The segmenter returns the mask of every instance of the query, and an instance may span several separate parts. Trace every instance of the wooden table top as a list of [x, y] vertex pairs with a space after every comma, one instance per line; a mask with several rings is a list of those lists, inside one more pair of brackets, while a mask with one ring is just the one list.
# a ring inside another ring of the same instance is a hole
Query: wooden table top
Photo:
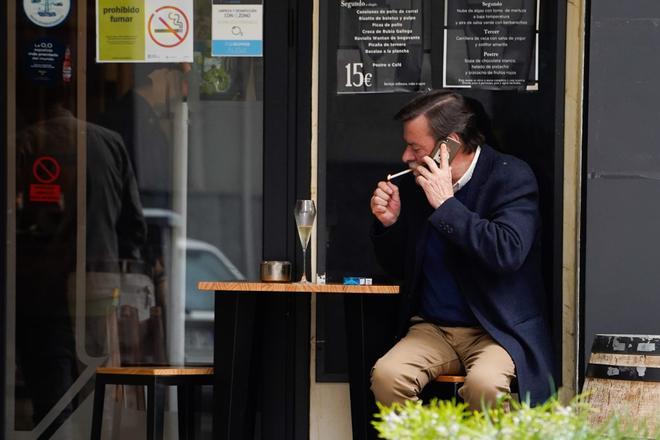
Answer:
[[318, 293], [357, 294], [365, 294], [390, 295], [399, 293], [399, 286], [395, 285], [346, 285], [340, 284], [288, 283], [239, 281], [225, 282], [210, 282], [202, 281], [197, 284], [199, 290], [205, 291], [228, 292], [265, 292]]
[[204, 375], [211, 375], [215, 372], [213, 367], [197, 367], [175, 366], [136, 366], [134, 367], [100, 367], [96, 369], [96, 374], [119, 375], [158, 376], [172, 376], [191, 375], [195, 376]]

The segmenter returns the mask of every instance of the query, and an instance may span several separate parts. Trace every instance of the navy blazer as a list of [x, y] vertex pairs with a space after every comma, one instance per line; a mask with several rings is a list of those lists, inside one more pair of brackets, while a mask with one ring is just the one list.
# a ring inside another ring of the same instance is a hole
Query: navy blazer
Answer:
[[550, 396], [554, 385], [552, 381], [552, 345], [546, 318], [544, 287], [541, 272], [540, 235], [540, 217], [538, 203], [538, 188], [534, 174], [526, 163], [514, 157], [500, 153], [488, 146], [483, 146], [470, 183], [465, 188], [465, 204], [454, 198], [450, 198], [434, 211], [428, 203], [422, 189], [409, 177], [402, 178], [400, 188], [402, 209], [398, 222], [385, 229], [377, 220], [372, 233], [376, 254], [381, 264], [390, 274], [403, 280], [400, 334], [405, 334], [411, 317], [419, 311], [421, 271], [425, 241], [430, 228], [435, 228], [448, 244], [446, 263], [479, 323], [509, 353], [515, 364], [520, 396], [534, 404], [543, 402]]

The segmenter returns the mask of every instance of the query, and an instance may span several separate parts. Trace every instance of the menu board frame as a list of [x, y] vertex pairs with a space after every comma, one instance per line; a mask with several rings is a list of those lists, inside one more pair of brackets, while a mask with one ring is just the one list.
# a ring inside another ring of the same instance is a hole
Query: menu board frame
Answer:
[[338, 43], [336, 56], [337, 94], [412, 92], [430, 89], [432, 85], [431, 62], [431, 3], [424, 0], [413, 0], [345, 1], [338, 1], [339, 8], [338, 33]]
[[444, 23], [443, 88], [537, 91], [539, 86], [539, 16], [540, 0], [445, 0]]

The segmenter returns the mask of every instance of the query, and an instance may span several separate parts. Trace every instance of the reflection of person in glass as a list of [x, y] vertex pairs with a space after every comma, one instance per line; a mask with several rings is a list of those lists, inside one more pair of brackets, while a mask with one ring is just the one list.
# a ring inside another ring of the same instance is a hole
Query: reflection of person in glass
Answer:
[[[31, 113], [31, 125], [20, 131], [17, 137], [17, 290], [16, 331], [17, 365], [27, 387], [33, 406], [33, 420], [35, 425], [47, 414], [71, 386], [77, 375], [79, 360], [75, 355], [76, 338], [84, 337], [88, 355], [95, 356], [107, 354], [105, 333], [96, 332], [87, 320], [86, 335], [74, 335], [74, 315], [89, 312], [76, 310], [75, 298], [72, 294], [72, 281], [76, 266], [78, 220], [81, 214], [77, 209], [77, 165], [78, 159], [77, 132], [84, 129], [86, 135], [87, 178], [86, 185], [86, 271], [97, 271], [102, 267], [106, 273], [118, 274], [120, 259], [138, 260], [146, 231], [134, 176], [126, 150], [119, 135], [104, 128], [79, 121], [63, 106], [66, 96], [59, 90], [35, 91], [40, 96], [24, 100], [31, 105], [39, 98], [48, 97], [44, 114]], [[39, 201], [32, 196], [30, 190], [35, 183], [34, 163], [45, 156], [52, 158], [61, 167], [57, 179], [51, 184], [59, 186], [58, 200]], [[102, 294], [87, 279], [87, 307]], [[58, 418], [61, 423], [72, 410], [72, 395]], [[121, 286], [103, 286], [110, 293], [104, 304], [112, 303], [112, 290]]]
[[170, 263], [171, 245], [170, 228], [173, 223], [174, 163], [175, 147], [173, 143], [176, 107], [187, 95], [187, 86], [183, 74], [189, 65], [154, 63], [134, 65], [134, 83], [132, 88], [116, 102], [111, 104], [106, 112], [100, 117], [99, 124], [119, 133], [123, 139], [134, 167], [142, 204], [145, 209], [155, 209], [158, 217], [147, 218], [148, 238], [145, 248], [144, 258], [152, 269], [158, 305], [165, 308], [168, 288], [167, 274], [171, 273], [171, 268], [166, 266]]
[[[540, 225], [537, 182], [531, 169], [521, 160], [498, 152], [486, 145], [472, 109], [460, 94], [442, 91], [432, 91], [415, 98], [398, 113], [397, 118], [403, 122], [403, 135], [406, 145], [402, 158], [414, 171], [394, 182], [379, 182], [371, 200], [371, 210], [376, 219], [373, 239], [379, 260], [387, 270], [405, 280], [403, 326], [408, 329], [404, 337], [375, 364], [372, 373], [372, 389], [377, 400], [386, 405], [417, 399], [425, 385], [441, 374], [467, 374], [459, 393], [472, 409], [481, 409], [482, 403], [493, 404], [499, 394], [509, 394], [512, 379], [517, 377], [521, 399], [529, 398], [534, 405], [550, 397], [552, 356], [549, 333], [545, 318], [543, 284], [541, 276], [539, 239]], [[461, 145], [450, 166], [446, 141], [449, 136]], [[437, 164], [428, 155], [441, 142], [441, 162]]]

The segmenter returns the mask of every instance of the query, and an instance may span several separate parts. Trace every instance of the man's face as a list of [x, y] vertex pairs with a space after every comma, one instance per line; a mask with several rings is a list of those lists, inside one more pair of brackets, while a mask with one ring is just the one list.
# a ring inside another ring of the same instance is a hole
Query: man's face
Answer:
[[431, 132], [426, 116], [420, 115], [413, 119], [407, 121], [403, 123], [403, 137], [406, 147], [402, 156], [402, 161], [406, 163], [411, 168], [416, 168], [419, 164], [424, 163], [422, 159], [426, 156], [430, 155], [435, 146], [435, 139]]

